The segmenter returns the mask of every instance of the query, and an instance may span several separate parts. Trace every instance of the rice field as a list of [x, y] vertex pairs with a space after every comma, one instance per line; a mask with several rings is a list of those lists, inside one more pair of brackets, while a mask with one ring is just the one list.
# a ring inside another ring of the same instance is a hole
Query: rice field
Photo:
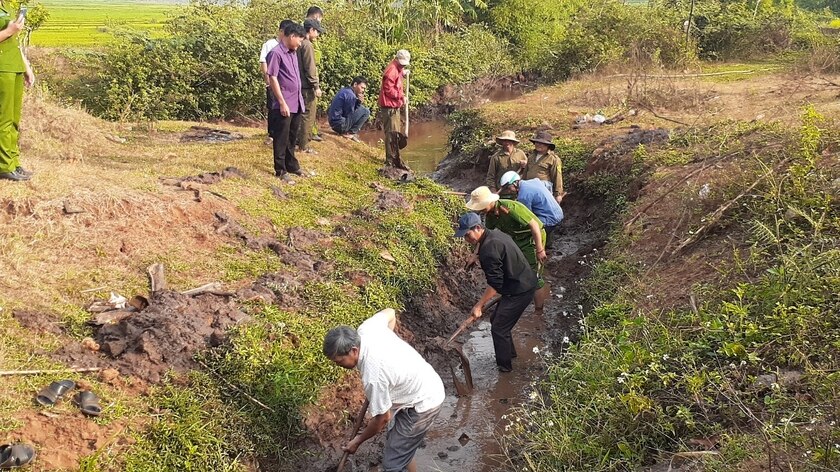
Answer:
[[30, 40], [32, 46], [51, 47], [90, 47], [105, 44], [111, 36], [110, 32], [122, 28], [129, 28], [149, 31], [152, 35], [163, 34], [163, 26], [168, 13], [178, 8], [178, 4], [186, 3], [186, 0], [73, 0], [41, 0], [40, 3], [47, 7], [50, 16], [41, 28], [32, 33]]

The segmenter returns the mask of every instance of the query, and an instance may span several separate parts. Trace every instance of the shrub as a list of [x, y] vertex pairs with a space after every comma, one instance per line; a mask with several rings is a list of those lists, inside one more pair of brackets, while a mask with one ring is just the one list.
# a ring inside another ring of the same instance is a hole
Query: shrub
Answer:
[[[282, 18], [299, 18], [305, 9], [305, 3], [262, 0], [242, 6], [237, 3], [194, 2], [171, 18], [166, 25], [167, 38], [150, 38], [147, 34], [119, 32], [105, 54], [88, 56], [89, 69], [98, 71], [91, 87], [70, 87], [96, 114], [112, 119], [177, 119], [200, 120], [260, 115], [263, 111], [263, 82], [257, 60], [258, 51], [265, 40], [276, 34], [277, 25]], [[317, 43], [321, 82], [326, 97], [319, 104], [324, 110], [336, 92], [357, 75], [366, 76], [370, 81], [368, 104], [375, 108], [381, 74], [397, 49], [405, 47], [412, 51], [412, 105], [419, 106], [426, 104], [442, 85], [466, 83], [484, 76], [511, 73], [515, 69], [508, 57], [506, 44], [478, 24], [427, 37], [412, 43], [390, 43], [383, 40], [368, 20], [360, 21], [361, 11], [349, 6], [337, 6], [324, 21], [328, 31]]]

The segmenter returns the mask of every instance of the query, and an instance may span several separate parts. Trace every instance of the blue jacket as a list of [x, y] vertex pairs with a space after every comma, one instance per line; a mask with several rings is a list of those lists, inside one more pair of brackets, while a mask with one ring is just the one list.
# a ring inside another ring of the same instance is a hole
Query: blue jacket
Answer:
[[355, 93], [351, 87], [345, 87], [339, 91], [333, 99], [328, 109], [328, 119], [331, 124], [333, 123], [340, 122], [345, 118], [349, 118], [356, 109], [361, 105], [361, 101], [357, 98]]
[[563, 220], [564, 216], [562, 209], [545, 185], [537, 178], [527, 180], [521, 180], [519, 183], [519, 192], [517, 196], [517, 200], [531, 210], [546, 227], [556, 226]]

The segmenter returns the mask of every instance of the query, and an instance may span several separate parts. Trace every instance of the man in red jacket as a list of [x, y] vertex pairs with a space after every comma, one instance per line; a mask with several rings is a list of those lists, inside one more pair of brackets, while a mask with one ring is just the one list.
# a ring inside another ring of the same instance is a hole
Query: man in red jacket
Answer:
[[397, 52], [394, 59], [386, 68], [384, 72], [378, 102], [381, 112], [380, 116], [385, 134], [385, 144], [386, 156], [385, 165], [410, 170], [408, 166], [400, 159], [398, 142], [401, 131], [400, 110], [405, 104], [405, 97], [403, 89], [403, 78], [409, 75], [409, 70], [404, 68], [410, 64], [410, 52], [403, 49]]

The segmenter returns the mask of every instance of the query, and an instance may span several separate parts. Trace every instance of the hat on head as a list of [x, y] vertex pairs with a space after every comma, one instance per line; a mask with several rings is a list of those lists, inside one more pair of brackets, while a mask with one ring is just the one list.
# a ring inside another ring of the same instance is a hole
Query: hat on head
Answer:
[[516, 143], [521, 142], [516, 138], [515, 131], [507, 130], [504, 131], [498, 136], [495, 139], [497, 143], [501, 144], [500, 141], [510, 141]]
[[319, 20], [309, 18], [304, 20], [303, 25], [305, 31], [307, 31], [311, 28], [315, 29], [319, 33], [324, 35], [325, 31]]
[[475, 189], [470, 195], [470, 200], [465, 204], [470, 210], [479, 211], [485, 210], [489, 205], [499, 200], [499, 195], [492, 192], [490, 190], [487, 186], [482, 186]]
[[546, 131], [539, 131], [529, 140], [533, 143], [540, 143], [548, 145], [550, 150], [554, 150], [556, 146], [552, 141], [552, 136]]
[[521, 180], [520, 175], [515, 171], [507, 171], [501, 178], [499, 183], [500, 187], [504, 187], [504, 186], [513, 184]]
[[463, 238], [467, 232], [474, 227], [481, 224], [481, 219], [479, 215], [473, 212], [469, 212], [461, 216], [459, 220], [459, 228], [456, 230], [455, 237]]
[[402, 49], [396, 52], [395, 58], [401, 65], [406, 66], [410, 63], [411, 56], [408, 50]]

